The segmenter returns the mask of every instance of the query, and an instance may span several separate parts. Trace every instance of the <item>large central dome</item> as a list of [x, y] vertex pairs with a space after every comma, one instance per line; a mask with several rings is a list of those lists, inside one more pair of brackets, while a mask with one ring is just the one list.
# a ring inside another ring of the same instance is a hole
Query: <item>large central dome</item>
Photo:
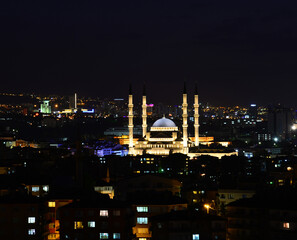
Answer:
[[157, 122], [156, 120], [152, 126], [153, 127], [176, 127], [175, 123], [171, 120], [167, 118], [163, 117], [163, 118], [157, 120]]

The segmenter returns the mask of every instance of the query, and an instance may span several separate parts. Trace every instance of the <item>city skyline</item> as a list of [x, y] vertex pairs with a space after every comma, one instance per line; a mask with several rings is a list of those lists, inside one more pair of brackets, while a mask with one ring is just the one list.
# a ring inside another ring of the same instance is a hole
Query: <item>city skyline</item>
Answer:
[[[58, 99], [70, 100], [75, 94], [77, 95], [77, 101], [81, 101], [82, 104], [86, 100], [106, 102], [121, 102], [121, 104], [128, 104], [128, 95], [122, 97], [116, 96], [112, 96], [104, 97], [100, 96], [80, 95], [76, 93], [72, 93], [63, 95], [64, 94], [49, 93], [49, 94], [34, 92], [2, 92], [0, 95], [0, 103], [4, 105], [7, 104], [18, 105], [22, 105], [31, 102], [40, 103], [44, 100], [49, 100], [51, 105]], [[294, 103], [285, 104], [281, 102], [271, 102], [266, 104], [259, 102], [248, 102], [241, 104], [237, 102], [233, 102], [229, 104], [217, 103], [207, 99], [202, 99], [204, 100], [199, 100], [199, 105], [203, 107], [220, 108], [248, 108], [251, 106], [255, 106], [263, 108], [282, 107], [296, 109], [293, 104]], [[161, 97], [158, 98], [149, 96], [147, 106], [151, 107], [155, 107], [159, 105], [170, 107], [177, 107], [182, 105], [181, 100], [176, 98], [175, 98], [173, 102], [169, 102], [165, 99]], [[141, 91], [134, 91], [133, 93], [136, 106], [141, 107], [141, 100], [142, 96]], [[194, 98], [194, 90], [190, 89], [188, 96], [188, 101], [192, 102]], [[188, 105], [193, 109], [193, 104]], [[176, 94], [182, 94], [180, 92]], [[201, 98], [201, 95], [198, 96]]]
[[86, 1], [7, 1], [0, 7], [0, 62], [1, 66], [0, 109], [0, 239], [21, 240], [117, 239], [144, 240], [174, 240], [179, 239], [198, 240], [297, 239], [297, 103], [296, 99], [297, 77], [296, 65], [297, 61], [297, 1], [285, 2], [272, 0], [226, 1], [217, 0], [159, 1], [120, 0], [106, 1], [90, 0]]

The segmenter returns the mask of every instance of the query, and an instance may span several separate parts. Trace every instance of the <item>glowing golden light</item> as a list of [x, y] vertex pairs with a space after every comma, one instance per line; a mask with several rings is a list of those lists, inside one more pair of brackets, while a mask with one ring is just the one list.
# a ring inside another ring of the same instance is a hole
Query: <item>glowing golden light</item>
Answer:
[[206, 208], [207, 212], [208, 215], [209, 213], [209, 209], [211, 208], [209, 204], [204, 204], [204, 208]]

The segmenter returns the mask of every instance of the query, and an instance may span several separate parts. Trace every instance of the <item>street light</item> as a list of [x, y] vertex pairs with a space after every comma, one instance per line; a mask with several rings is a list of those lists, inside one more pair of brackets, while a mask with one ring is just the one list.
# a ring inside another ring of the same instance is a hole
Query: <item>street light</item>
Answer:
[[204, 208], [206, 208], [207, 212], [208, 215], [209, 213], [209, 209], [211, 208], [209, 204], [204, 204]]
[[292, 167], [288, 166], [287, 169], [287, 171], [291, 171], [292, 169]]

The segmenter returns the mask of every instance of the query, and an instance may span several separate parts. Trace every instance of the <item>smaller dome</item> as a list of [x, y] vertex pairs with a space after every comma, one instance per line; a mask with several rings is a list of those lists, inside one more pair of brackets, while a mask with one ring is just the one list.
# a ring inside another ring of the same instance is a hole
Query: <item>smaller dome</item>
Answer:
[[153, 127], [176, 127], [175, 123], [171, 120], [167, 118], [163, 117], [163, 118], [157, 120], [157, 122], [156, 120], [152, 126]]

